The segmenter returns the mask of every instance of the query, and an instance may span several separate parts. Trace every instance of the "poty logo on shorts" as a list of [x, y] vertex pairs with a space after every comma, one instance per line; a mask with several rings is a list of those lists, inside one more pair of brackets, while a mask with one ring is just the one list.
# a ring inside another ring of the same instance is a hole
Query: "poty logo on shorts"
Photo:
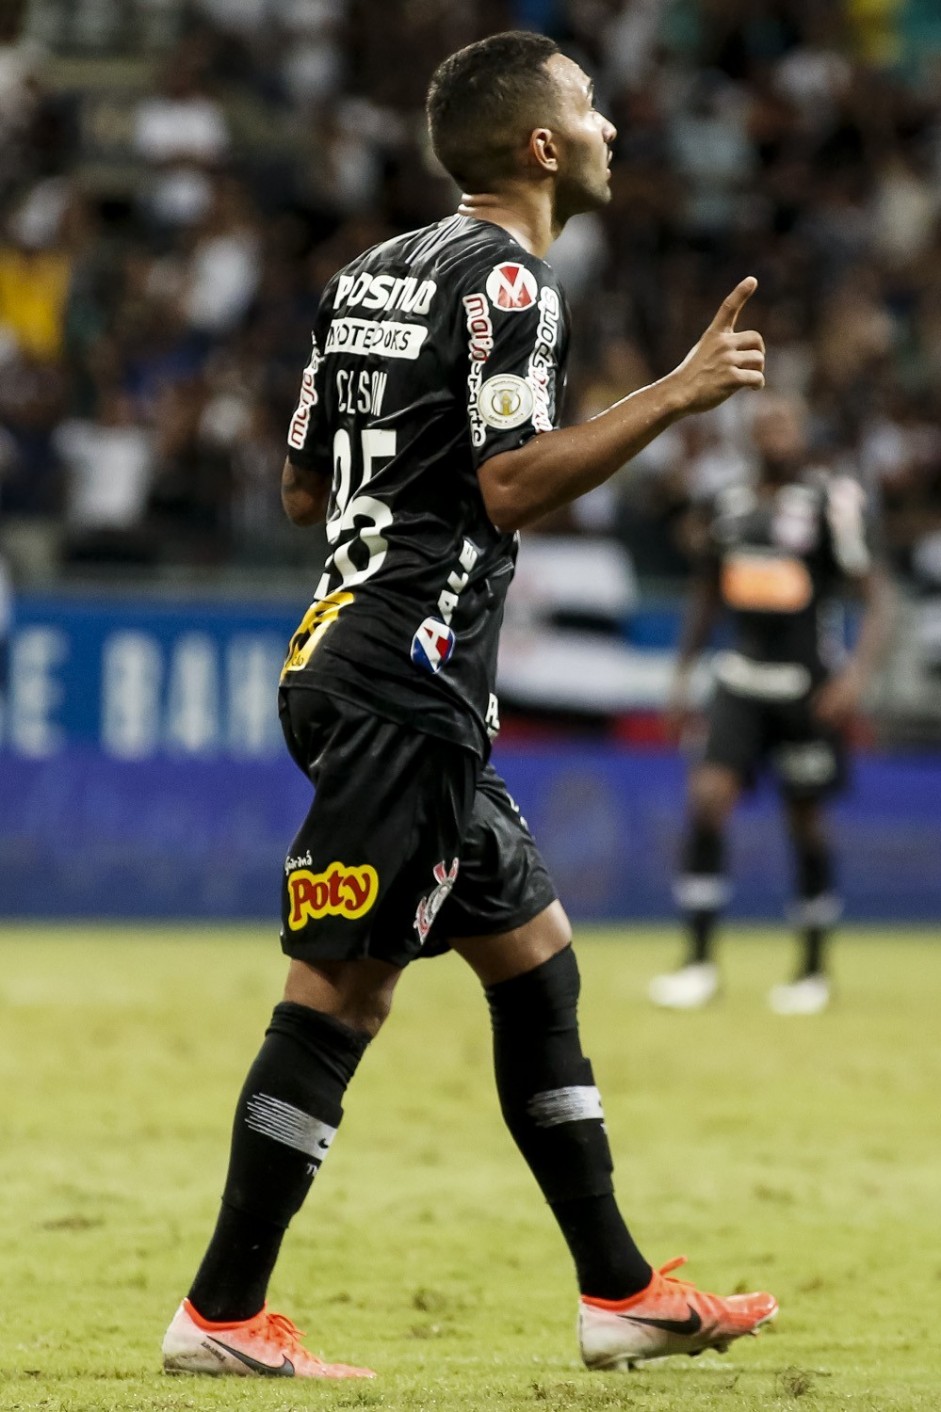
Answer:
[[490, 301], [493, 306], [505, 311], [520, 311], [532, 307], [536, 301], [538, 286], [534, 275], [524, 266], [509, 261], [494, 267], [487, 279], [485, 288]]
[[455, 644], [455, 634], [450, 627], [436, 619], [427, 617], [413, 636], [410, 655], [412, 663], [434, 675], [445, 665], [452, 655]]
[[435, 919], [437, 915], [454, 886], [459, 872], [459, 860], [455, 858], [448, 869], [444, 860], [434, 866], [433, 873], [436, 885], [429, 894], [420, 901], [417, 910], [414, 925], [422, 945], [426, 940]]
[[292, 931], [298, 930], [311, 920], [317, 920], [325, 916], [335, 916], [353, 919], [363, 916], [374, 904], [378, 894], [378, 876], [376, 870], [368, 865], [349, 867], [339, 862], [333, 862], [323, 873], [315, 873], [306, 868], [293, 871], [287, 876], [287, 886], [290, 903], [288, 925]]

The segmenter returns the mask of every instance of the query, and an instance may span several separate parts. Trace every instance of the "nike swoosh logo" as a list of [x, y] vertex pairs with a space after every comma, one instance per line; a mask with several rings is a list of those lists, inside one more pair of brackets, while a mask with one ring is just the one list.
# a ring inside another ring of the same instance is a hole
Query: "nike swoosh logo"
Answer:
[[276, 1377], [295, 1377], [295, 1369], [293, 1364], [285, 1355], [281, 1364], [276, 1366], [263, 1363], [215, 1338], [211, 1338], [210, 1341], [229, 1354], [253, 1371], [263, 1376]]
[[687, 1305], [688, 1313], [688, 1318], [684, 1320], [677, 1320], [627, 1315], [620, 1316], [635, 1323], [653, 1327], [671, 1333], [682, 1335], [694, 1335], [702, 1329], [702, 1319], [697, 1312]]

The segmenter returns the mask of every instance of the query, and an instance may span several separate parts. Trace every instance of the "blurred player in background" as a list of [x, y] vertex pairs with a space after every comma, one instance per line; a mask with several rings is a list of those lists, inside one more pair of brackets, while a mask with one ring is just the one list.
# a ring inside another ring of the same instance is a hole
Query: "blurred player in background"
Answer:
[[[395, 983], [410, 960], [451, 946], [472, 966], [485, 988], [492, 1016], [497, 1086], [505, 1119], [570, 1248], [579, 1281], [581, 1353], [588, 1366], [625, 1368], [638, 1359], [723, 1347], [774, 1317], [771, 1295], [710, 1296], [648, 1265], [617, 1210], [601, 1102], [577, 1029], [579, 978], [568, 923], [534, 842], [487, 758], [497, 719], [494, 679], [504, 600], [516, 561], [516, 530], [600, 484], [677, 418], [764, 383], [762, 337], [734, 325], [756, 282], [742, 280], [681, 366], [578, 427], [556, 429], [568, 343], [568, 312], [545, 254], [569, 216], [607, 203], [613, 126], [594, 108], [590, 81], [548, 38], [507, 33], [479, 42], [444, 62], [433, 79], [428, 106], [434, 150], [465, 192], [457, 215], [369, 250], [329, 281], [316, 318], [313, 351], [289, 434], [281, 491], [289, 518], [302, 525], [326, 519], [330, 555], [315, 599], [292, 641], [283, 678], [281, 710], [288, 747], [317, 792], [284, 866], [282, 947], [291, 959], [286, 988], [238, 1102], [222, 1209], [207, 1254], [163, 1341], [168, 1371], [342, 1378], [369, 1373], [311, 1356], [288, 1319], [267, 1312], [265, 1294], [283, 1237], [334, 1141], [346, 1087], [390, 1008]], [[540, 1319], [540, 1291], [533, 1289], [532, 1318]]]
[[[768, 765], [779, 783], [796, 865], [796, 898], [792, 916], [803, 941], [796, 979], [771, 989], [771, 1008], [780, 1014], [813, 1014], [825, 1009], [831, 997], [824, 945], [841, 909], [835, 883], [832, 851], [822, 803], [845, 786], [847, 770], [845, 730], [871, 674], [887, 633], [887, 584], [870, 546], [864, 493], [857, 480], [813, 469], [808, 460], [806, 410], [798, 400], [765, 393], [752, 427], [758, 466], [756, 482], [726, 488], [703, 514], [697, 531], [702, 545], [682, 635], [673, 694], [673, 723], [679, 733], [688, 714], [690, 674], [721, 612], [731, 614], [735, 645], [718, 656], [704, 752], [690, 773], [686, 833], [675, 892], [688, 929], [688, 956], [679, 970], [652, 978], [649, 995], [658, 1006], [693, 1010], [711, 1001], [720, 987], [714, 956], [717, 921], [728, 894], [725, 836], [730, 815], [761, 767]], [[865, 605], [855, 650], [847, 657], [843, 644], [840, 596], [853, 591]]]

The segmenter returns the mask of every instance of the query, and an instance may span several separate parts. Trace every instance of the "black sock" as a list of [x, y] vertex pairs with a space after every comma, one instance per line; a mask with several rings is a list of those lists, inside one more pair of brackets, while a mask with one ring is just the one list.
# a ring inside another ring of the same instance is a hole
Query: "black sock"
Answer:
[[728, 886], [724, 870], [724, 840], [721, 831], [711, 825], [695, 820], [688, 827], [681, 855], [681, 872], [674, 889], [677, 904], [683, 911], [687, 929], [688, 946], [686, 964], [699, 964], [711, 961], [718, 916], [727, 899]]
[[819, 838], [809, 841], [797, 841], [795, 845], [798, 898], [793, 911], [794, 920], [801, 932], [802, 953], [798, 979], [826, 972], [825, 951], [831, 930], [841, 911], [841, 904], [833, 889], [833, 858], [827, 843]]
[[227, 1178], [217, 1226], [188, 1296], [199, 1313], [213, 1323], [249, 1319], [261, 1309], [285, 1230], [305, 1198], [342, 1118], [342, 1097], [369, 1041], [369, 1036], [305, 1006], [284, 1001], [275, 1007], [264, 1043], [249, 1072], [236, 1108]]
[[828, 928], [810, 926], [804, 929], [802, 966], [800, 974], [801, 978], [823, 973], [824, 967], [823, 953], [828, 934]]
[[570, 946], [530, 972], [486, 989], [493, 1027], [496, 1079], [502, 1110], [511, 1133], [551, 1207], [575, 1262], [580, 1292], [601, 1298], [622, 1299], [646, 1287], [652, 1271], [636, 1246], [618, 1210], [613, 1193], [611, 1157], [600, 1102], [589, 1061], [582, 1054], [576, 1014], [580, 985], [575, 954]]

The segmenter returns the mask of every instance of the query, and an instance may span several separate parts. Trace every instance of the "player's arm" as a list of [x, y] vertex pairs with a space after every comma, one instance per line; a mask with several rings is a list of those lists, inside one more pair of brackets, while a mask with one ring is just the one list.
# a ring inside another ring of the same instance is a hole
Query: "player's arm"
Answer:
[[667, 716], [670, 733], [676, 737], [680, 736], [690, 711], [690, 690], [693, 671], [701, 654], [708, 642], [721, 610], [721, 598], [718, 574], [712, 559], [703, 561], [694, 577], [684, 612], [674, 672], [668, 701]]
[[513, 531], [570, 502], [604, 482], [664, 430], [683, 416], [713, 408], [744, 387], [761, 388], [764, 384], [764, 343], [758, 331], [736, 332], [736, 320], [758, 283], [749, 276], [724, 300], [711, 324], [683, 362], [663, 379], [628, 396], [589, 421], [574, 427], [542, 432], [515, 449], [499, 452], [482, 462], [478, 472], [483, 499], [492, 522], [502, 531]]
[[286, 514], [295, 525], [307, 527], [320, 523], [325, 520], [331, 485], [331, 479], [322, 471], [293, 464], [289, 456], [284, 462], [281, 479], [281, 501]]
[[829, 724], [840, 724], [852, 715], [883, 656], [888, 643], [893, 612], [892, 590], [888, 576], [881, 565], [876, 564], [853, 580], [857, 596], [862, 600], [863, 610], [855, 647], [842, 669], [820, 687], [814, 700], [815, 715]]
[[821, 686], [815, 697], [814, 708], [819, 718], [831, 724], [838, 724], [850, 717], [855, 710], [888, 644], [892, 613], [892, 592], [887, 573], [872, 552], [870, 542], [872, 526], [866, 512], [866, 493], [853, 477], [841, 475], [832, 478], [826, 489], [825, 522], [833, 563], [851, 592], [862, 601], [863, 611], [855, 647], [842, 669]]

